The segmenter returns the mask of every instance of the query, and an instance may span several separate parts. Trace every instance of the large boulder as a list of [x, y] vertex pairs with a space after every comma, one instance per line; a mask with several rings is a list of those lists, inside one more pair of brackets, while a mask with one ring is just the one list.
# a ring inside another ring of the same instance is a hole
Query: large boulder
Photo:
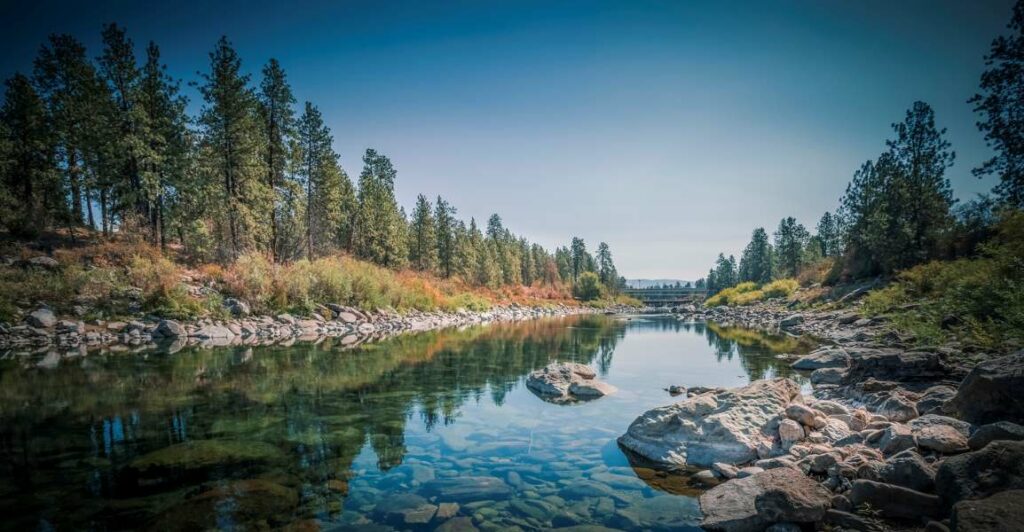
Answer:
[[982, 498], [1000, 491], [1011, 489], [1024, 489], [1024, 441], [993, 441], [982, 449], [947, 458], [939, 467], [936, 477], [936, 491], [947, 508], [962, 500]]
[[855, 508], [867, 504], [873, 509], [878, 511], [885, 517], [900, 519], [918, 519], [922, 516], [939, 516], [942, 512], [939, 497], [903, 487], [864, 479], [858, 479], [853, 482], [849, 497]]
[[181, 323], [173, 320], [161, 320], [154, 332], [158, 336], [170, 338], [184, 337], [188, 336], [187, 330], [185, 328]]
[[930, 492], [934, 490], [936, 470], [918, 454], [913, 450], [909, 449], [891, 456], [878, 471], [879, 479], [886, 483], [898, 485], [922, 492]]
[[709, 530], [722, 530], [728, 532], [762, 531], [769, 525], [779, 522], [813, 522], [820, 521], [831, 504], [831, 493], [817, 482], [796, 469], [784, 467], [760, 472], [751, 476], [734, 480], [718, 485], [700, 496], [700, 505], [704, 516], [701, 526]]
[[970, 437], [968, 443], [969, 447], [973, 450], [977, 450], [983, 448], [991, 442], [997, 440], [1009, 440], [1013, 441], [1024, 440], [1024, 426], [1005, 421], [984, 425], [978, 428]]
[[862, 350], [850, 353], [850, 368], [847, 374], [846, 382], [851, 383], [863, 382], [870, 378], [880, 379], [903, 382], [929, 382], [942, 380], [950, 375], [950, 370], [940, 353], [915, 351], [906, 352], [890, 350]]
[[1024, 393], [1020, 393], [1024, 386], [1024, 349], [1014, 354], [983, 362], [970, 371], [960, 386], [955, 396], [945, 403], [944, 409], [953, 416], [975, 424], [986, 424], [1001, 421], [1009, 421], [1019, 424], [1024, 424]]
[[816, 350], [800, 358], [791, 364], [792, 369], [811, 371], [826, 368], [845, 368], [849, 366], [850, 362], [850, 358], [846, 351], [839, 347], [828, 347]]
[[958, 532], [998, 532], [1009, 530], [1015, 526], [1024, 527], [1024, 490], [1008, 490], [980, 500], [966, 500], [958, 502], [953, 508], [951, 520], [951, 529]]
[[956, 389], [951, 386], [945, 385], [939, 385], [928, 388], [924, 391], [916, 404], [916, 408], [920, 415], [935, 414], [941, 413], [945, 403], [956, 395]]
[[586, 365], [575, 363], [552, 363], [545, 367], [531, 373], [527, 378], [526, 384], [529, 389], [544, 399], [557, 402], [579, 400], [586, 400], [601, 397], [615, 392], [616, 388], [606, 383], [596, 380], [596, 374], [593, 369]]
[[617, 440], [622, 446], [650, 460], [663, 464], [709, 466], [715, 462], [738, 464], [756, 459], [758, 445], [770, 447], [776, 433], [779, 417], [789, 404], [800, 397], [800, 386], [790, 379], [756, 380], [747, 386], [724, 391], [717, 394], [707, 393], [670, 405], [649, 410], [635, 420], [624, 435]]

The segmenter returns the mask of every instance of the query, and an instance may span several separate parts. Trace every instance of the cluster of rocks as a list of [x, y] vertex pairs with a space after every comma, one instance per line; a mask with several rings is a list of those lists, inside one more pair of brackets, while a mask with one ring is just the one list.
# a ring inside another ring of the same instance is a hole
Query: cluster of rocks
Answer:
[[596, 379], [596, 374], [592, 368], [583, 364], [567, 362], [553, 362], [547, 366], [528, 375], [526, 382], [527, 388], [546, 401], [559, 403], [564, 402], [589, 401], [613, 393], [618, 390], [613, 386]]
[[814, 396], [804, 396], [796, 382], [786, 379], [757, 381], [739, 389], [702, 391], [676, 404], [654, 409], [640, 416], [619, 440], [623, 447], [646, 458], [666, 465], [707, 468], [694, 475], [712, 488], [700, 497], [704, 528], [731, 531], [797, 530], [802, 524], [823, 523], [841, 530], [884, 530], [893, 522], [935, 530], [1006, 530], [1014, 523], [1024, 523], [1024, 394], [1024, 351], [983, 362], [965, 375], [941, 353], [830, 347], [813, 352], [793, 363], [794, 368], [813, 370]]
[[59, 319], [50, 308], [41, 307], [27, 314], [20, 325], [0, 324], [0, 349], [22, 354], [43, 353], [61, 355], [83, 355], [94, 349], [121, 351], [157, 349], [173, 352], [190, 345], [209, 346], [289, 344], [298, 341], [316, 341], [326, 337], [339, 337], [342, 345], [352, 346], [402, 333], [501, 322], [519, 321], [547, 317], [596, 312], [592, 308], [560, 305], [546, 307], [504, 306], [481, 312], [458, 310], [454, 312], [428, 312], [412, 311], [404, 313], [383, 310], [369, 311], [333, 304], [321, 306], [309, 316], [301, 317], [285, 314], [274, 316], [251, 316], [248, 305], [239, 300], [229, 299], [224, 303], [235, 317], [227, 320], [203, 319], [187, 322], [149, 316], [130, 321], [78, 320]]

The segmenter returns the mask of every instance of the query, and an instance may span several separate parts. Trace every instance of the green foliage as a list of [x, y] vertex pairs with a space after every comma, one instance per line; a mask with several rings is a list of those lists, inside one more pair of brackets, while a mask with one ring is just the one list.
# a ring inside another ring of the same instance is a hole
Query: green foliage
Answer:
[[797, 275], [801, 266], [804, 262], [804, 255], [810, 236], [802, 224], [797, 223], [796, 219], [792, 217], [782, 218], [774, 235], [775, 241], [775, 257], [778, 269], [777, 274], [783, 277], [793, 277]]
[[752, 233], [751, 240], [744, 250], [740, 260], [738, 274], [740, 281], [751, 281], [757, 283], [769, 282], [772, 278], [773, 270], [773, 251], [764, 228], [757, 228]]
[[791, 296], [800, 286], [795, 279], [780, 279], [759, 287], [755, 282], [744, 282], [728, 288], [723, 289], [705, 301], [705, 305], [711, 307], [724, 305], [731, 306], [744, 306], [768, 299]]
[[593, 272], [582, 272], [573, 287], [573, 292], [574, 296], [583, 301], [591, 301], [600, 298], [603, 292], [603, 288], [597, 274]]
[[1024, 340], [1024, 248], [1024, 213], [1010, 211], [997, 226], [996, 237], [980, 246], [981, 254], [977, 258], [929, 262], [901, 272], [889, 286], [871, 292], [864, 300], [862, 311], [867, 316], [887, 315], [896, 330], [913, 335], [919, 344], [933, 344], [952, 338], [988, 349], [1005, 349]]

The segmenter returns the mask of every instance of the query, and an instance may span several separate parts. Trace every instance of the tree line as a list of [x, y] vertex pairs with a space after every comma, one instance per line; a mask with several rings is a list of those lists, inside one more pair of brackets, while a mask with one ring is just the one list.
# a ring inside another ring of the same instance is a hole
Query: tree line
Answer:
[[1024, 208], [1024, 105], [1024, 22], [1024, 1], [1017, 1], [1008, 27], [1011, 34], [995, 38], [985, 59], [987, 69], [980, 78], [980, 92], [969, 99], [979, 117], [977, 125], [994, 155], [972, 171], [978, 177], [993, 175], [1000, 179], [991, 194], [957, 205], [946, 172], [955, 162], [955, 153], [946, 137], [946, 129], [936, 126], [934, 110], [925, 102], [915, 101], [902, 120], [892, 125], [893, 135], [879, 156], [864, 163], [854, 174], [835, 212], [826, 212], [818, 222], [814, 234], [792, 217], [782, 218], [770, 241], [764, 228], [755, 228], [738, 262], [733, 255], [720, 254], [705, 278], [696, 282], [713, 293], [741, 282], [767, 283], [773, 279], [795, 277], [807, 266], [821, 264], [824, 257], [833, 259], [827, 281], [849, 280], [893, 273], [932, 260], [970, 256], [987, 237], [1001, 213]]
[[580, 237], [552, 252], [509, 231], [495, 213], [483, 228], [456, 218], [457, 209], [439, 195], [433, 202], [420, 194], [410, 217], [395, 199], [396, 169], [387, 156], [368, 148], [362, 158], [363, 167], [355, 184], [341, 166], [322, 112], [310, 101], [298, 106], [283, 66], [273, 58], [264, 65], [256, 82], [243, 70], [241, 59], [227, 38], [221, 37], [209, 55], [209, 67], [192, 82], [203, 100], [198, 116], [189, 116], [180, 81], [170, 78], [155, 43], [148, 43], [140, 64], [133, 41], [122, 27], [112, 23], [102, 28], [102, 54], [90, 59], [84, 46], [72, 35], [53, 35], [40, 47], [31, 75], [16, 74], [6, 81], [0, 120], [0, 225], [12, 235], [29, 239], [49, 230], [95, 229], [105, 235], [120, 233], [139, 235], [165, 250], [172, 243], [194, 260], [230, 262], [245, 253], [258, 252], [280, 262], [344, 252], [389, 268], [410, 268], [448, 278], [456, 276], [481, 286], [579, 283], [585, 276], [590, 290], [615, 290], [620, 284], [609, 247], [602, 241], [594, 257]]

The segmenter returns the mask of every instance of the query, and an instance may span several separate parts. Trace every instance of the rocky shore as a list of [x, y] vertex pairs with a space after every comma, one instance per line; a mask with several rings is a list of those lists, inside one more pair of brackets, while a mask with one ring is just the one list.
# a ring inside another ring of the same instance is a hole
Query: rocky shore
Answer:
[[881, 320], [865, 320], [852, 310], [796, 313], [778, 302], [737, 308], [674, 308], [681, 319], [745, 326], [782, 334], [811, 335], [822, 342], [821, 347], [791, 364], [810, 378], [812, 393], [805, 394], [798, 383], [789, 379], [761, 380], [733, 390], [689, 390], [686, 400], [646, 412], [637, 418], [618, 442], [630, 452], [670, 467], [696, 468], [695, 476], [711, 489], [700, 497], [705, 529], [731, 531], [798, 530], [825, 525], [831, 530], [888, 530], [969, 531], [1020, 530], [1024, 525], [1024, 374], [1024, 350], [1010, 355], [975, 356], [985, 361], [973, 365], [952, 346], [929, 349], [911, 348], [907, 339], [888, 331]]
[[369, 312], [346, 306], [331, 304], [323, 306], [309, 316], [300, 317], [287, 314], [272, 316], [250, 316], [247, 304], [236, 300], [229, 300], [225, 303], [236, 317], [228, 320], [203, 319], [189, 322], [148, 317], [130, 321], [78, 320], [60, 319], [48, 308], [40, 307], [26, 316], [21, 324], [15, 325], [0, 323], [0, 350], [10, 353], [49, 353], [55, 362], [62, 355], [83, 355], [93, 350], [136, 351], [159, 349], [166, 352], [175, 352], [186, 346], [215, 347], [237, 345], [288, 345], [298, 341], [315, 342], [327, 337], [338, 337], [343, 346], [352, 346], [404, 333], [483, 324], [599, 312], [589, 307], [558, 305], [546, 307], [504, 306], [485, 311], [426, 312], [412, 311], [402, 314], [381, 310]]

